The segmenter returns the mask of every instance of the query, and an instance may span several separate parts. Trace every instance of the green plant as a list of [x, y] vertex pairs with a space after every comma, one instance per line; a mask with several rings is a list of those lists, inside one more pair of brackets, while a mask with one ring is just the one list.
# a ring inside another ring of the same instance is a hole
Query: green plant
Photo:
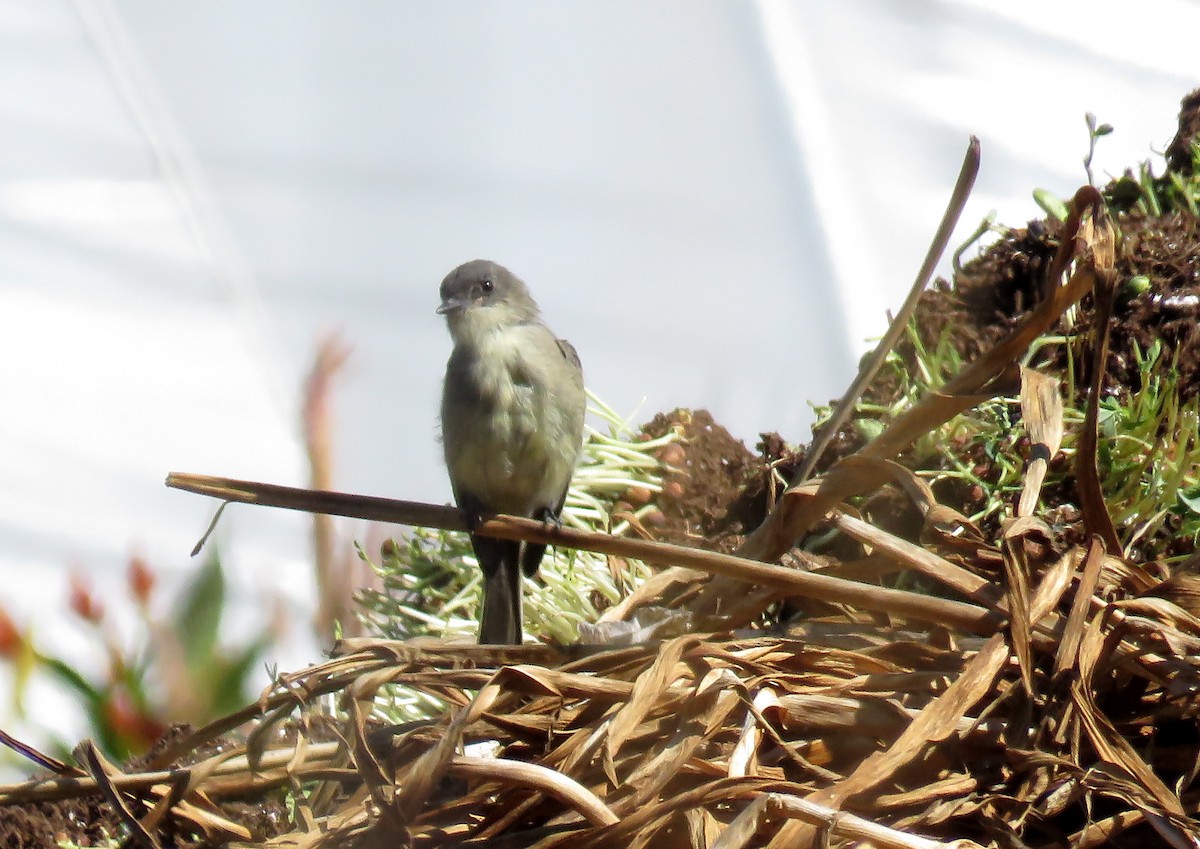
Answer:
[[[1178, 559], [1169, 546], [1172, 539], [1200, 540], [1200, 396], [1183, 402], [1177, 363], [1164, 361], [1162, 342], [1156, 340], [1145, 352], [1135, 346], [1139, 384], [1100, 401], [1100, 435], [1099, 464], [1101, 487], [1129, 557], [1137, 549], [1139, 556]], [[978, 405], [916, 441], [912, 455], [921, 474], [933, 481], [957, 480], [979, 494], [971, 518], [977, 522], [1006, 515], [1022, 489], [1025, 472], [1020, 452], [1013, 449], [1027, 436], [1016, 397], [998, 397]], [[893, 404], [859, 404], [863, 420], [881, 425], [907, 409], [917, 398], [937, 390], [963, 363], [945, 330], [932, 347], [923, 343], [914, 324], [908, 331], [914, 357], [910, 368], [898, 354], [888, 360], [897, 390]], [[1075, 387], [1073, 358], [1069, 356], [1063, 391], [1065, 435], [1061, 451], [1068, 461], [1076, 450], [1078, 426], [1083, 422], [1084, 393]], [[1064, 492], [1072, 471], [1070, 462], [1052, 464], [1044, 492]], [[1026, 359], [1037, 363], [1047, 348], [1062, 345], [1071, 353], [1073, 336], [1046, 336], [1036, 342]]]
[[[12, 667], [15, 685], [10, 706], [15, 715], [30, 720], [37, 713], [27, 702], [29, 682], [38, 674], [74, 694], [84, 710], [92, 737], [107, 757], [120, 761], [143, 752], [174, 722], [202, 723], [236, 709], [252, 698], [251, 676], [272, 638], [268, 627], [241, 645], [227, 646], [218, 639], [225, 602], [225, 580], [220, 560], [215, 551], [191, 578], [166, 611], [156, 612], [156, 574], [142, 558], [132, 557], [127, 568], [126, 592], [138, 613], [137, 629], [130, 648], [123, 645], [105, 605], [81, 572], [72, 575], [69, 602], [70, 610], [104, 648], [105, 667], [99, 675], [84, 672], [78, 658], [47, 653], [38, 648], [32, 626], [19, 626], [6, 611], [0, 610], [0, 657]], [[46, 748], [63, 757], [71, 748], [54, 730], [34, 727], [52, 741]]]
[[1182, 211], [1194, 217], [1200, 217], [1200, 140], [1193, 139], [1189, 146], [1191, 157], [1190, 168], [1183, 170], [1166, 170], [1162, 176], [1155, 177], [1149, 161], [1142, 161], [1136, 168], [1127, 170], [1124, 175], [1110, 183], [1103, 193], [1111, 210], [1119, 213], [1134, 212], [1146, 217], [1156, 217], [1175, 211]]
[[1190, 537], [1193, 543], [1200, 537], [1200, 519], [1195, 496], [1200, 487], [1200, 398], [1194, 397], [1181, 404], [1177, 362], [1163, 364], [1162, 342], [1156, 339], [1145, 353], [1138, 352], [1141, 389], [1126, 396], [1101, 400], [1100, 433], [1100, 457], [1105, 476], [1105, 489], [1116, 526], [1126, 529], [1126, 549], [1167, 529], [1175, 536]]

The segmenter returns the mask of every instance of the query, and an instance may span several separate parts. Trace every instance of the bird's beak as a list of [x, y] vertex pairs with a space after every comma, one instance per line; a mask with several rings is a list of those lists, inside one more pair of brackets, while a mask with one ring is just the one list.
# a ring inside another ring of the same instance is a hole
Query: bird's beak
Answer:
[[469, 300], [462, 298], [445, 298], [435, 312], [442, 315], [462, 310], [469, 306]]

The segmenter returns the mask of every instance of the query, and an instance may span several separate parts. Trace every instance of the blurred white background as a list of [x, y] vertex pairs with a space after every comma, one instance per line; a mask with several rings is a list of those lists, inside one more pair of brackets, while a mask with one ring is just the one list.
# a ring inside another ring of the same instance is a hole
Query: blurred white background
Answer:
[[[1156, 156], [1172, 135], [1180, 98], [1199, 83], [1194, 49], [1200, 6], [1180, 0], [1146, 0], [1133, 16], [1119, 4], [920, 0], [604, 0], [434, 3], [355, 0], [0, 0], [0, 604], [44, 644], [78, 657], [82, 632], [64, 611], [68, 569], [84, 570], [101, 592], [117, 598], [131, 551], [177, 580], [197, 565], [187, 558], [213, 504], [162, 487], [168, 470], [192, 471], [302, 485], [306, 478], [298, 415], [300, 384], [321, 334], [337, 329], [354, 350], [337, 392], [337, 488], [408, 499], [449, 500], [434, 424], [448, 339], [435, 310], [439, 280], [457, 263], [481, 256], [505, 263], [529, 283], [551, 325], [579, 348], [590, 389], [638, 422], [678, 405], [706, 408], [750, 446], [765, 429], [798, 443], [809, 438], [809, 404], [840, 395], [866, 342], [903, 298], [937, 224], [971, 132], [983, 141], [983, 170], [959, 231], [969, 233], [990, 209], [1012, 226], [1038, 214], [1029, 193], [1040, 186], [1067, 197], [1085, 180], [1086, 110], [1117, 128], [1097, 149], [1098, 176]], [[282, 592], [303, 624], [312, 610], [307, 523], [300, 515], [233, 507], [218, 535], [236, 594], [235, 619], [253, 623], [268, 596]], [[48, 689], [35, 698], [67, 738], [84, 732], [78, 713]], [[302, 629], [274, 659], [285, 669], [316, 659]], [[0, 712], [0, 727], [22, 728]]]

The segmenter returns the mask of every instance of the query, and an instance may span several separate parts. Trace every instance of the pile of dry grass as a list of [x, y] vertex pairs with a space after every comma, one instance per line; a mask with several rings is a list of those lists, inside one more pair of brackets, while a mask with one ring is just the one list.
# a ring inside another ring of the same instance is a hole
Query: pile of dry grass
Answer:
[[[1104, 375], [1106, 313], [1113, 289], [1113, 232], [1095, 190], [1079, 193], [1051, 273], [1057, 286], [1010, 336], [821, 477], [791, 486], [736, 556], [565, 529], [499, 516], [478, 529], [501, 537], [538, 539], [668, 566], [604, 618], [622, 619], [648, 604], [684, 612], [695, 633], [636, 645], [491, 648], [432, 641], [345, 641], [329, 662], [281, 678], [259, 704], [174, 743], [138, 772], [123, 773], [86, 748], [83, 770], [0, 790], [0, 804], [100, 792], [122, 809], [129, 828], [148, 846], [168, 818], [219, 842], [276, 847], [390, 846], [775, 847], [855, 843], [888, 847], [1000, 846], [1200, 845], [1195, 778], [1200, 769], [1196, 708], [1200, 621], [1179, 604], [1187, 582], [1123, 560], [1096, 476], [1097, 391], [1093, 390], [1073, 469], [1091, 544], [1056, 554], [1036, 507], [1046, 468], [1063, 438], [1061, 401], [1055, 379], [1015, 365], [1026, 348], [1087, 292], [1096, 299], [1092, 386]], [[1024, 421], [1034, 443], [1022, 496], [998, 538], [988, 539], [962, 515], [937, 503], [928, 485], [893, 459], [923, 433], [1018, 383]], [[461, 528], [455, 511], [325, 494], [303, 496], [270, 487], [192, 478], [174, 483], [227, 498]], [[846, 501], [888, 483], [906, 492], [925, 518], [921, 545], [891, 535], [857, 518]], [[225, 799], [255, 797], [278, 786], [294, 789], [296, 828], [256, 843], [221, 807]], [[368, 719], [381, 690], [397, 683], [450, 705], [442, 717], [387, 728]], [[870, 555], [854, 562], [809, 561], [792, 546], [820, 521], [865, 544]], [[823, 609], [782, 632], [746, 631], [770, 606], [799, 595]], [[847, 577], [900, 569], [917, 572], [952, 598], [880, 588]], [[249, 720], [246, 740], [202, 758], [196, 750]], [[331, 720], [326, 695], [335, 695], [342, 710]]]

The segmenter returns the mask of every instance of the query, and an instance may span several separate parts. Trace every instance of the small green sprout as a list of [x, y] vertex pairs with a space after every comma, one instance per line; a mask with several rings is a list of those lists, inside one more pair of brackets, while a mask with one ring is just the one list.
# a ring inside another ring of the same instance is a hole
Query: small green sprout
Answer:
[[1048, 190], [1039, 188], [1034, 190], [1032, 194], [1035, 203], [1046, 213], [1060, 222], [1065, 221], [1069, 215], [1066, 202], [1061, 198]]
[[1083, 161], [1088, 180], [1088, 184], [1094, 186], [1095, 184], [1092, 168], [1092, 164], [1098, 139], [1113, 132], [1113, 126], [1107, 123], [1097, 124], [1096, 116], [1088, 111], [1085, 115], [1085, 120], [1089, 134], [1089, 147], [1088, 152]]

